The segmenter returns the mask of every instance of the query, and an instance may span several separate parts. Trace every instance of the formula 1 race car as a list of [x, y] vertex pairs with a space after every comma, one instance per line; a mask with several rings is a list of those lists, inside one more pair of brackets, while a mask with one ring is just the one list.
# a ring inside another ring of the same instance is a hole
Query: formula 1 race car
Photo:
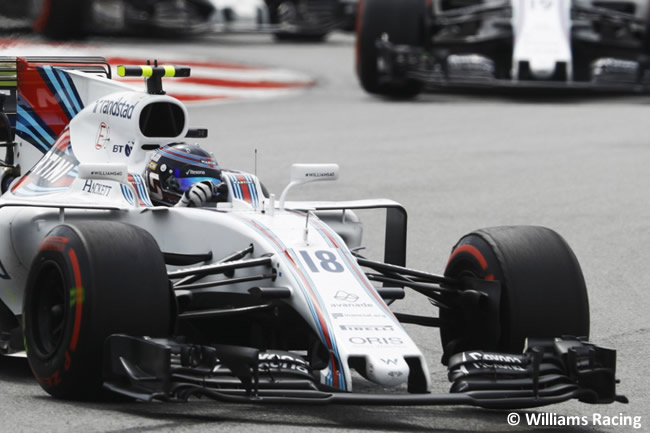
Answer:
[[432, 0], [364, 0], [357, 29], [357, 74], [362, 87], [369, 93], [391, 97], [411, 98], [425, 89], [452, 87], [510, 88], [515, 87], [647, 92], [650, 88], [650, 10], [645, 0]]
[[[119, 75], [147, 77], [147, 91], [139, 92], [111, 80], [110, 66], [101, 58], [0, 58], [3, 106], [0, 118], [0, 144], [5, 150], [0, 201], [0, 352], [10, 355], [24, 351], [39, 384], [52, 396], [65, 399], [95, 399], [110, 391], [136, 399], [175, 401], [201, 395], [228, 402], [270, 403], [431, 405], [458, 404], [494, 408], [519, 408], [545, 405], [575, 398], [588, 403], [626, 402], [616, 391], [616, 351], [589, 344], [589, 307], [584, 278], [573, 251], [556, 232], [543, 227], [516, 226], [482, 229], [463, 236], [452, 251], [443, 276], [406, 268], [406, 212], [397, 202], [384, 199], [332, 202], [286, 200], [292, 187], [311, 181], [336, 180], [337, 164], [294, 164], [290, 182], [278, 199], [267, 193], [255, 175], [222, 168], [219, 184], [226, 186], [222, 200], [200, 208], [152, 206], [162, 183], [145, 168], [159, 165], [154, 157], [163, 145], [179, 161], [193, 160], [169, 144], [207, 135], [204, 129], [190, 128], [187, 108], [162, 90], [162, 76], [189, 76], [189, 67], [167, 66], [118, 67]], [[404, 323], [440, 328], [443, 358], [452, 384], [450, 394], [431, 394], [428, 362], [403, 327]], [[379, 209], [386, 214], [384, 261], [361, 256], [362, 228], [356, 209]], [[406, 288], [423, 295], [441, 312], [437, 317], [392, 312], [388, 304], [405, 297]], [[398, 387], [398, 393], [352, 392], [363, 378], [381, 387]]]
[[195, 35], [210, 32], [271, 32], [281, 39], [298, 39], [321, 40], [334, 29], [341, 27], [349, 27], [356, 10], [356, 0], [154, 0], [30, 0], [15, 2], [3, 2], [0, 6], [0, 15], [21, 19], [35, 31], [53, 39], [64, 39], [79, 38], [90, 33], [128, 34], [162, 36]]

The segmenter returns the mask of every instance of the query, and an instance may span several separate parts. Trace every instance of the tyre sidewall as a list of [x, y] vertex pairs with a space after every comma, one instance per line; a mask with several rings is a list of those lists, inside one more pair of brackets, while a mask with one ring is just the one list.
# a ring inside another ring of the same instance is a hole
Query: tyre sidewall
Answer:
[[[34, 260], [28, 280], [23, 315], [26, 349], [30, 366], [35, 376], [43, 388], [52, 395], [65, 398], [69, 389], [79, 387], [83, 382], [91, 389], [101, 386], [96, 382], [102, 365], [97, 365], [96, 359], [88, 359], [92, 354], [100, 352], [104, 341], [94, 341], [88, 338], [92, 318], [93, 292], [87, 289], [93, 287], [90, 270], [92, 266], [83, 242], [77, 233], [71, 227], [63, 226], [50, 233], [43, 243]], [[36, 319], [35, 312], [38, 290], [34, 286], [40, 272], [53, 263], [62, 271], [64, 286], [64, 303], [65, 313], [63, 338], [53, 353], [47, 356], [40, 351], [35, 342], [36, 336]], [[78, 374], [83, 370], [87, 374]]]
[[[529, 337], [548, 338], [570, 335], [581, 337], [589, 337], [589, 305], [585, 281], [577, 259], [566, 241], [554, 231], [543, 227], [527, 226], [511, 226], [479, 230], [462, 238], [453, 250], [445, 275], [455, 278], [464, 274], [487, 280], [498, 280], [501, 284], [501, 297], [499, 317], [500, 331], [498, 347], [483, 347], [475, 349], [498, 350], [515, 353], [523, 350], [524, 340]], [[453, 329], [440, 332], [444, 344], [455, 335]], [[450, 314], [441, 310], [441, 316]]]
[[413, 96], [418, 93], [421, 87], [420, 83], [410, 81], [402, 85], [380, 84], [377, 67], [378, 52], [376, 42], [384, 32], [389, 34], [390, 43], [417, 46], [424, 46], [424, 31], [427, 8], [424, 0], [406, 0], [402, 1], [382, 0], [360, 0], [357, 15], [355, 52], [356, 72], [362, 86], [367, 92], [397, 97], [406, 97]]

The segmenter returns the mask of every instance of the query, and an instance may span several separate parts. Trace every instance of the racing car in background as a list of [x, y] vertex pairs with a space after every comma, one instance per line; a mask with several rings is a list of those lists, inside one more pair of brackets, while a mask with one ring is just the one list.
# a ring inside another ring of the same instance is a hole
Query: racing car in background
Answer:
[[59, 0], [27, 0], [0, 3], [0, 15], [22, 19], [37, 32], [54, 39], [66, 39], [79, 38], [91, 33], [132, 34], [161, 36], [194, 35], [212, 32], [271, 32], [281, 39], [298, 39], [321, 40], [334, 29], [344, 27], [350, 29], [356, 9], [356, 0]]
[[[383, 198], [333, 202], [288, 200], [290, 190], [306, 182], [338, 179], [337, 164], [295, 164], [279, 199], [265, 191], [256, 175], [222, 168], [218, 182], [226, 198], [202, 208], [152, 206], [151, 197], [159, 192], [161, 182], [147, 170], [162, 145], [180, 161], [200, 162], [169, 145], [208, 136], [203, 128], [191, 128], [188, 110], [180, 101], [163, 93], [162, 76], [189, 76], [189, 67], [168, 66], [117, 67], [119, 75], [147, 77], [147, 91], [137, 91], [111, 80], [111, 68], [102, 58], [3, 58], [1, 65], [0, 149], [6, 151], [1, 164], [0, 229], [0, 352], [12, 356], [24, 352], [41, 387], [55, 398], [98, 399], [106, 390], [136, 399], [175, 401], [201, 395], [227, 402], [267, 403], [432, 405], [457, 404], [494, 408], [524, 408], [575, 399], [589, 403], [626, 402], [616, 391], [616, 352], [587, 342], [590, 324], [587, 289], [578, 261], [565, 240], [552, 230], [543, 227], [515, 226], [481, 229], [464, 236], [453, 248], [443, 276], [406, 267], [407, 212], [400, 204]], [[432, 394], [428, 361], [402, 325], [406, 323], [440, 329], [443, 356], [452, 384], [450, 394]], [[362, 256], [363, 228], [356, 209], [376, 209], [386, 214], [384, 257], [381, 261]], [[424, 316], [393, 312], [389, 305], [403, 298], [408, 289], [428, 298], [433, 314]], [[398, 392], [353, 391], [364, 378], [381, 388], [396, 387]]]
[[646, 92], [650, 89], [650, 12], [646, 0], [411, 0], [363, 0], [357, 29], [356, 70], [361, 86], [369, 93], [391, 97], [413, 97], [426, 88], [457, 87], [514, 87], [604, 90]]

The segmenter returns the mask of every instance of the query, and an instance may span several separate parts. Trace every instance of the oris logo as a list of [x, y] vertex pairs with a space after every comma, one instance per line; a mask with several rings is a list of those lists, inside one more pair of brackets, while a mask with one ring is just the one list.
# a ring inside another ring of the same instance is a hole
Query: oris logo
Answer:
[[351, 337], [348, 341], [353, 344], [358, 345], [386, 346], [390, 346], [403, 345], [404, 343], [402, 339], [398, 337]]

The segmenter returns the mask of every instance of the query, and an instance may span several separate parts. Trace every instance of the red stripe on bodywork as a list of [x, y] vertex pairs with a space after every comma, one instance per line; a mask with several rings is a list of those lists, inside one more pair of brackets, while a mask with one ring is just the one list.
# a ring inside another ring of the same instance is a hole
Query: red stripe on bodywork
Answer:
[[241, 188], [243, 198], [246, 202], [251, 203], [252, 201], [250, 190], [250, 185], [246, 179], [243, 175], [236, 175], [237, 179], [240, 183], [239, 182], [240, 190]]
[[55, 136], [59, 136], [69, 122], [68, 116], [59, 103], [56, 97], [51, 91], [41, 76], [36, 67], [23, 59], [18, 58], [18, 95], [23, 99], [31, 106], [37, 116], [51, 129]]
[[339, 369], [338, 364], [334, 355], [332, 339], [329, 334], [327, 324], [324, 318], [324, 314], [317, 300], [314, 290], [298, 265], [292, 258], [287, 250], [285, 250], [285, 255], [294, 267], [304, 285], [308, 290], [314, 306], [320, 326], [322, 330], [324, 338], [330, 353], [330, 356], [333, 369], [333, 383], [335, 387], [339, 387]]

